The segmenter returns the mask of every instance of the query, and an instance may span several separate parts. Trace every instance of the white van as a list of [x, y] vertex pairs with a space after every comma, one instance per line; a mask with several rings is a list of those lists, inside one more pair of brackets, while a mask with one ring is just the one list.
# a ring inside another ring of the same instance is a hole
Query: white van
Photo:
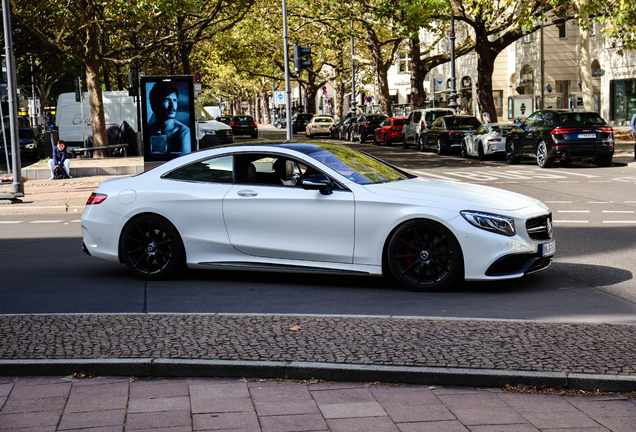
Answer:
[[[84, 139], [92, 134], [92, 122], [90, 110], [88, 93], [84, 93], [83, 109], [84, 123], [84, 134], [82, 130], [82, 108], [75, 98], [75, 93], [64, 93], [59, 96], [56, 109], [56, 127], [58, 134], [58, 139], [64, 140], [69, 147], [82, 147]], [[106, 128], [113, 126], [125, 121], [131, 126], [133, 130], [137, 132], [137, 107], [134, 97], [128, 95], [128, 91], [103, 91], [103, 100]]]

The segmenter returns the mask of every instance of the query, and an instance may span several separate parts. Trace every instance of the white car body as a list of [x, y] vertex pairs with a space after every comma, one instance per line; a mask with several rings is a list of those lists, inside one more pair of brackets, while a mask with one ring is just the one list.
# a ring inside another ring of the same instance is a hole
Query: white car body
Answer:
[[463, 139], [467, 155], [472, 156], [479, 157], [479, 147], [483, 148], [483, 155], [489, 156], [497, 154], [504, 154], [507, 135], [507, 131], [502, 135], [501, 127], [510, 129], [514, 126], [511, 124], [490, 123], [479, 126], [474, 134], [467, 136]]
[[[463, 260], [463, 277], [467, 280], [490, 280], [514, 278], [548, 266], [554, 250], [550, 209], [534, 198], [486, 186], [415, 177], [385, 183], [361, 184], [355, 174], [345, 175], [306, 153], [307, 149], [351, 149], [333, 144], [291, 144], [257, 145], [217, 148], [185, 155], [137, 176], [103, 181], [93, 194], [106, 197], [101, 203], [86, 206], [81, 222], [85, 249], [90, 255], [112, 261], [123, 262], [120, 239], [128, 223], [139, 215], [156, 215], [166, 219], [178, 232], [185, 250], [185, 260], [188, 268], [275, 270], [306, 272], [340, 272], [374, 275], [382, 275], [389, 240], [397, 228], [410, 221], [434, 221], [449, 230], [459, 243]], [[273, 170], [271, 160], [284, 158], [309, 167], [329, 177], [334, 187], [327, 192], [274, 184], [254, 184], [238, 183], [238, 158], [254, 155], [267, 155], [259, 161], [259, 168], [268, 173]], [[167, 178], [171, 173], [208, 163], [234, 166], [234, 178], [226, 183], [218, 183]], [[461, 215], [462, 211], [480, 212], [512, 219], [517, 232], [508, 236], [478, 228]], [[512, 255], [527, 257], [533, 262], [544, 261], [538, 268], [521, 268], [494, 275], [486, 274], [494, 263]], [[525, 224], [531, 217], [541, 221], [549, 236], [539, 240], [531, 238]]]
[[306, 127], [306, 136], [312, 138], [319, 135], [330, 135], [331, 131], [331, 127], [335, 124], [333, 118], [326, 116], [314, 116], [311, 120]]

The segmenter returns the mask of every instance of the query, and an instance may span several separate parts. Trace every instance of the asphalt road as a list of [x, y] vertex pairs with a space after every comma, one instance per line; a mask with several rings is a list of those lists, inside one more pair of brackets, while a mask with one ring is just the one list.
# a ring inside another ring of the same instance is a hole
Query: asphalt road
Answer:
[[[466, 283], [445, 293], [412, 293], [381, 278], [342, 276], [310, 276], [283, 274], [210, 271], [191, 271], [176, 280], [165, 282], [144, 282], [129, 276], [124, 266], [87, 256], [81, 252], [81, 231], [78, 215], [0, 215], [0, 264], [2, 275], [0, 287], [0, 313], [125, 313], [129, 312], [336, 314], [543, 320], [565, 322], [636, 322], [636, 287], [633, 280], [636, 209], [636, 169], [627, 167], [596, 168], [583, 165], [542, 170], [529, 162], [512, 167], [501, 161], [480, 162], [453, 156], [440, 157], [432, 153], [419, 153], [396, 146], [386, 148], [355, 144], [365, 150], [420, 175], [490, 185], [534, 196], [548, 203], [553, 209], [558, 251], [551, 269], [518, 279], [492, 283]], [[266, 133], [265, 138], [277, 139], [284, 134]]]

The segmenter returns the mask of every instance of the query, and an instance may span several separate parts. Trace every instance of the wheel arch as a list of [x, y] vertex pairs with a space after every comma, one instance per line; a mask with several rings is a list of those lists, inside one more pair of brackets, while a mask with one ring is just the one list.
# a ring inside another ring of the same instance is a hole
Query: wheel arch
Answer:
[[184, 255], [184, 263], [188, 262], [187, 261], [187, 251], [184, 244], [181, 234], [175, 225], [165, 216], [161, 214], [153, 212], [147, 211], [136, 214], [128, 219], [128, 220], [122, 227], [120, 231], [117, 245], [118, 257], [119, 260], [123, 265], [124, 261], [122, 254], [121, 247], [122, 237], [128, 226], [143, 217], [148, 216], [156, 217], [160, 218], [164, 220], [174, 229], [178, 236], [178, 241], [180, 242]]

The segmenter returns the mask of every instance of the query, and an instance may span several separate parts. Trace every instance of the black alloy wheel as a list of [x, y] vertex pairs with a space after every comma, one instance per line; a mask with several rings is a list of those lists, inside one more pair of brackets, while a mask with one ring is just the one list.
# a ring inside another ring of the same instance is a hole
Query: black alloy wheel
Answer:
[[511, 141], [507, 140], [505, 146], [505, 151], [506, 159], [507, 163], [511, 165], [515, 165], [519, 163], [520, 162], [520, 158], [515, 154], [515, 150], [514, 143]]
[[437, 154], [440, 155], [444, 155], [446, 152], [443, 146], [442, 147], [441, 139], [438, 138], [437, 143]]
[[390, 143], [386, 134], [385, 132], [384, 139], [384, 145], [386, 146], [390, 146]]
[[463, 274], [463, 257], [459, 243], [451, 231], [439, 223], [428, 220], [414, 220], [404, 224], [396, 230], [390, 240], [388, 248], [388, 262], [392, 273], [396, 280], [409, 289], [415, 291], [438, 291], [446, 289], [453, 285]]
[[185, 263], [185, 254], [181, 239], [177, 231], [169, 221], [162, 217], [155, 215], [144, 215], [135, 219], [125, 227], [120, 240], [120, 253], [127, 267], [135, 276], [148, 280], [160, 280], [168, 278], [183, 267]]
[[613, 155], [609, 154], [611, 155], [606, 155], [598, 157], [595, 160], [595, 164], [599, 167], [608, 167], [611, 165], [612, 161]]
[[548, 153], [547, 146], [544, 141], [540, 141], [538, 144], [536, 153], [537, 157], [537, 164], [542, 168], [548, 168], [552, 167], [555, 158], [549, 157]]
[[478, 160], [480, 161], [484, 161], [486, 158], [486, 156], [485, 156], [482, 142], [479, 142], [478, 145]]

